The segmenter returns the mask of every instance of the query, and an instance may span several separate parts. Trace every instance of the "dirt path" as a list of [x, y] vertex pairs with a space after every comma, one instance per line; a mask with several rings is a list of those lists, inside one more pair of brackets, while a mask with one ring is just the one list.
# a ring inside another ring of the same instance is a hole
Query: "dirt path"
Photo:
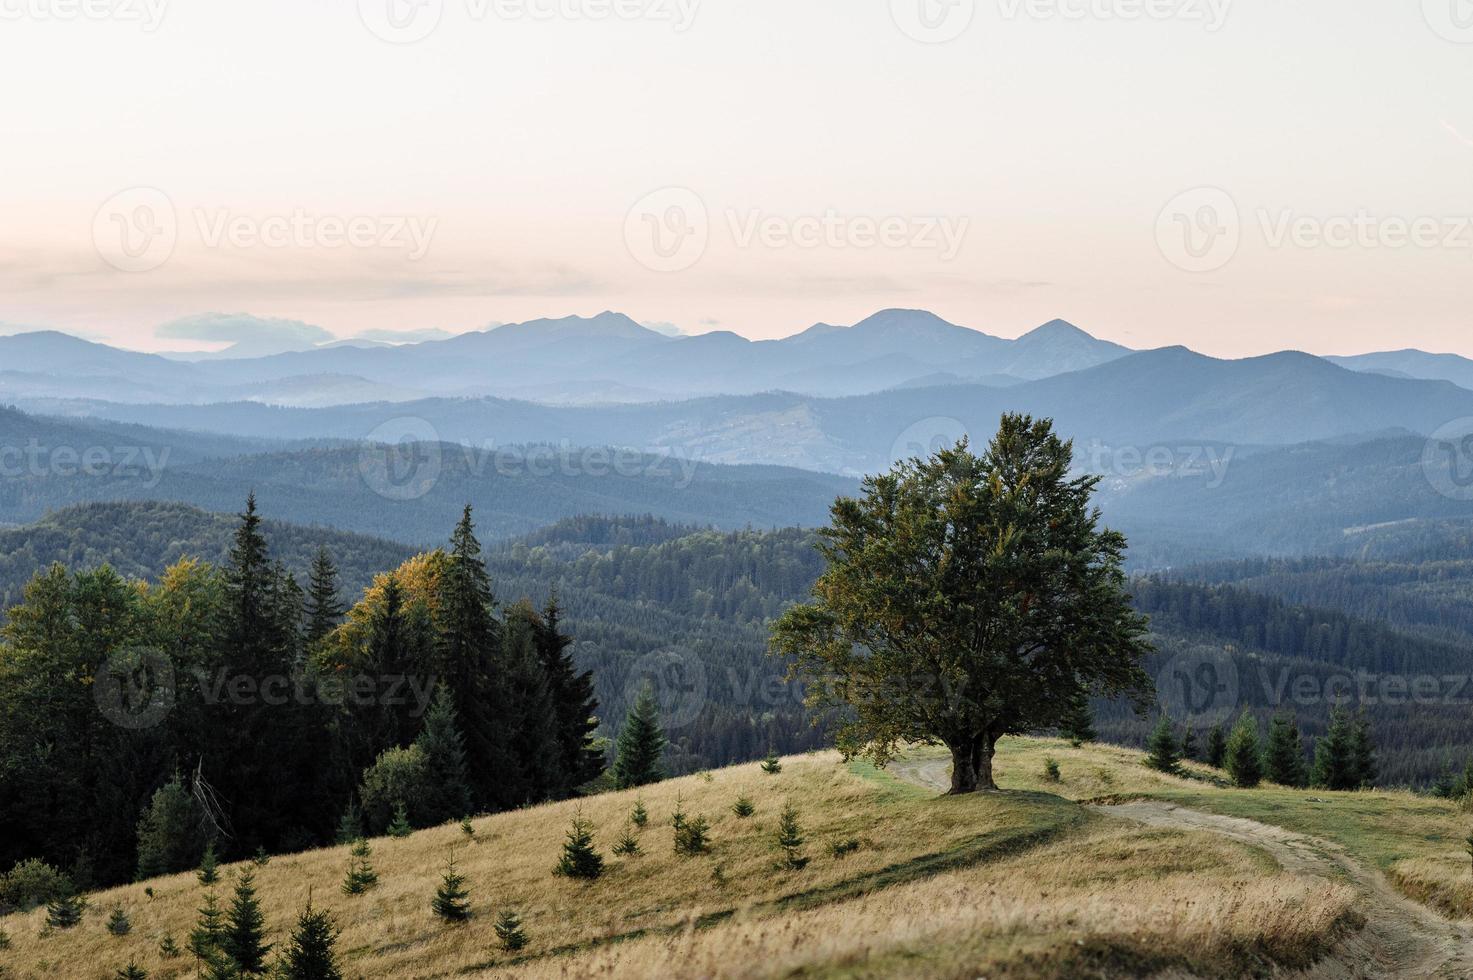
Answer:
[[[1300, 976], [1309, 980], [1341, 980], [1345, 978], [1460, 978], [1473, 978], [1473, 931], [1467, 924], [1449, 921], [1427, 907], [1398, 893], [1379, 871], [1362, 866], [1336, 844], [1251, 820], [1224, 816], [1183, 808], [1169, 802], [1145, 800], [1120, 805], [1095, 807], [1096, 811], [1152, 826], [1215, 833], [1269, 852], [1288, 873], [1316, 878], [1347, 881], [1359, 890], [1364, 899], [1357, 909], [1366, 919], [1365, 928], [1342, 944], [1335, 955]], [[905, 760], [892, 764], [892, 771], [902, 779], [943, 792], [950, 787], [949, 761], [943, 760]]]

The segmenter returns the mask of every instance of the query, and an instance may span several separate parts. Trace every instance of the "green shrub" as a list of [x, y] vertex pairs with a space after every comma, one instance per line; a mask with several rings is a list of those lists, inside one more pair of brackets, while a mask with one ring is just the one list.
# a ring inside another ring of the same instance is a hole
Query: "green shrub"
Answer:
[[28, 911], [74, 893], [75, 888], [70, 877], [38, 859], [30, 859], [16, 864], [9, 873], [0, 874], [0, 914]]

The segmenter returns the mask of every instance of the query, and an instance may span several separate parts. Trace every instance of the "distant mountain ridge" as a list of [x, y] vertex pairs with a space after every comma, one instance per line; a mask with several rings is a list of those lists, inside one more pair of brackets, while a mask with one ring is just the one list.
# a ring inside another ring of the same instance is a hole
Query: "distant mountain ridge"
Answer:
[[1444, 381], [1424, 381], [1348, 370], [1307, 354], [1289, 352], [1236, 361], [1217, 360], [1179, 347], [1133, 353], [1081, 371], [1008, 385], [950, 384], [896, 388], [863, 395], [823, 398], [789, 392], [715, 396], [679, 401], [596, 406], [551, 405], [499, 398], [444, 398], [312, 408], [283, 408], [247, 403], [189, 406], [129, 405], [92, 401], [25, 400], [24, 407], [45, 413], [98, 417], [169, 429], [186, 429], [266, 439], [289, 433], [303, 439], [363, 440], [394, 420], [412, 419], [442, 440], [476, 446], [539, 443], [579, 446], [620, 446], [718, 463], [782, 465], [854, 476], [885, 470], [897, 457], [967, 434], [980, 441], [995, 431], [1000, 414], [1013, 410], [1049, 418], [1086, 453], [1095, 445], [1133, 450], [1213, 443], [1245, 448], [1364, 438], [1394, 430], [1426, 437], [1453, 420], [1473, 418], [1473, 392]]
[[91, 397], [118, 402], [189, 404], [236, 399], [283, 405], [345, 404], [398, 398], [363, 396], [375, 385], [410, 396], [519, 396], [550, 402], [640, 401], [784, 390], [830, 396], [868, 393], [907, 384], [945, 370], [963, 377], [1039, 378], [1101, 364], [1130, 352], [1125, 347], [1096, 339], [1059, 319], [1013, 341], [950, 323], [924, 310], [884, 310], [849, 327], [820, 324], [781, 340], [753, 341], [726, 331], [676, 338], [645, 327], [621, 313], [536, 320], [405, 345], [340, 343], [260, 357], [182, 359], [125, 351], [51, 332], [0, 337], [0, 397], [42, 394], [51, 397]]

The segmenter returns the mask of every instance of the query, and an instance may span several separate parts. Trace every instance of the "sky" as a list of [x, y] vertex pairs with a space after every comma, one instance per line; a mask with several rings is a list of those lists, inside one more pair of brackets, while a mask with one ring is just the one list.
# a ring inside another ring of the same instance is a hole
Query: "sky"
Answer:
[[689, 334], [727, 329], [755, 338], [784, 336], [818, 322], [851, 323], [885, 307], [919, 307], [995, 335], [1014, 336], [1057, 316], [1133, 348], [1182, 344], [1222, 357], [1292, 348], [1330, 354], [1411, 346], [1473, 355], [1468, 303], [1473, 247], [1473, 2], [1462, 0], [754, 0], [0, 0], [0, 324], [53, 328], [148, 351], [223, 346], [219, 324], [257, 316], [312, 336], [432, 336], [532, 318], [615, 310]]

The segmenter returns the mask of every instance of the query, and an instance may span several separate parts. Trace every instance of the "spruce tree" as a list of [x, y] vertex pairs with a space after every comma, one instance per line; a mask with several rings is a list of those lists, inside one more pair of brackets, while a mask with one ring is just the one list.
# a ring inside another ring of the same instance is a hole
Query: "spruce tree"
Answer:
[[308, 904], [300, 915], [284, 957], [280, 972], [283, 980], [342, 980], [342, 973], [337, 962], [335, 947], [339, 932], [327, 911], [313, 909], [309, 892]]
[[648, 821], [648, 813], [643, 803], [642, 799], [637, 799], [635, 805], [631, 811], [630, 820], [637, 828], [641, 828], [645, 827]]
[[578, 671], [572, 656], [573, 638], [561, 632], [561, 608], [555, 590], [539, 616], [533, 616], [534, 639], [555, 708], [555, 728], [560, 760], [557, 791], [559, 797], [570, 796], [580, 786], [598, 777], [604, 768], [604, 754], [595, 742], [598, 705], [591, 671]]
[[782, 813], [779, 826], [778, 843], [784, 854], [784, 863], [789, 870], [802, 870], [810, 860], [800, 852], [805, 840], [801, 830], [796, 810], [790, 802], [785, 807]]
[[123, 936], [131, 933], [131, 921], [121, 906], [115, 906], [111, 912], [106, 923], [107, 932], [115, 936]]
[[555, 875], [585, 880], [597, 879], [603, 872], [603, 859], [594, 846], [591, 823], [578, 814], [574, 818], [565, 840], [561, 856], [554, 870]]
[[528, 944], [528, 940], [523, 930], [521, 919], [518, 913], [514, 910], [508, 909], [500, 913], [495, 925], [495, 931], [503, 949], [509, 952], [515, 952], [524, 948]]
[[189, 936], [188, 945], [191, 953], [203, 964], [211, 963], [220, 955], [226, 926], [224, 914], [220, 908], [215, 894], [211, 892], [206, 895], [204, 904], [198, 911], [198, 919]]
[[770, 748], [767, 755], [761, 764], [762, 771], [770, 775], [775, 775], [781, 773], [783, 768], [780, 759], [775, 750]]
[[[409, 678], [425, 671], [433, 642], [428, 623], [419, 609], [411, 604], [397, 573], [390, 573], [382, 579], [377, 603], [371, 608], [367, 630], [364, 670], [383, 678]], [[358, 724], [362, 732], [361, 738], [372, 748], [395, 748], [413, 740], [422, 727], [421, 721], [413, 716], [400, 705], [384, 703], [369, 706], [358, 713]]]
[[1371, 734], [1369, 720], [1362, 711], [1357, 717], [1351, 735], [1351, 766], [1356, 789], [1372, 788], [1377, 777], [1374, 743]]
[[1249, 710], [1245, 709], [1228, 738], [1224, 760], [1225, 766], [1235, 785], [1241, 788], [1253, 788], [1261, 782], [1263, 774], [1263, 763], [1259, 742], [1259, 730], [1257, 721]]
[[528, 619], [536, 616], [529, 607], [522, 604], [504, 628], [501, 661], [501, 678], [508, 701], [513, 708], [510, 746], [517, 773], [518, 803], [534, 804], [564, 795], [563, 755], [557, 725], [556, 705], [544, 667], [535, 644], [535, 624]]
[[1174, 732], [1174, 728], [1168, 715], [1163, 712], [1147, 743], [1148, 753], [1147, 764], [1152, 768], [1165, 773], [1174, 774], [1179, 771], [1180, 748]]
[[1205, 760], [1208, 765], [1221, 769], [1224, 765], [1227, 740], [1221, 724], [1216, 724], [1209, 732], [1206, 745]]
[[1271, 781], [1284, 786], [1297, 787], [1304, 785], [1306, 778], [1303, 743], [1297, 724], [1291, 716], [1276, 714], [1271, 721], [1264, 757], [1265, 776]]
[[1086, 743], [1093, 742], [1099, 737], [1095, 729], [1087, 690], [1079, 689], [1069, 700], [1063, 722], [1059, 729], [1060, 736], [1068, 740], [1074, 748], [1078, 748]]
[[466, 921], [471, 917], [471, 908], [469, 900], [469, 892], [465, 877], [459, 873], [452, 848], [449, 859], [440, 884], [432, 901], [432, 909], [435, 915], [447, 923], [458, 923]]
[[639, 856], [642, 852], [638, 839], [633, 832], [627, 830], [613, 846], [611, 851], [618, 856]]
[[407, 806], [403, 801], [397, 801], [394, 806], [392, 819], [387, 828], [386, 832], [391, 837], [401, 839], [410, 836], [413, 831], [413, 827], [409, 820]]
[[266, 970], [266, 957], [271, 947], [265, 940], [265, 927], [264, 918], [254, 886], [254, 871], [242, 868], [237, 878], [231, 905], [226, 917], [224, 932], [220, 942], [220, 949], [236, 970], [243, 974], [254, 975], [264, 974]]
[[1352, 790], [1359, 786], [1359, 775], [1356, 771], [1354, 752], [1354, 735], [1349, 713], [1337, 705], [1332, 711], [1326, 734], [1318, 739], [1315, 746], [1314, 781], [1315, 785], [1331, 790]]
[[182, 777], [176, 769], [169, 782], [156, 790], [137, 824], [137, 878], [141, 880], [179, 872], [194, 866], [199, 858], [203, 844], [200, 833], [201, 813], [192, 795], [184, 788]]
[[148, 973], [137, 965], [135, 961], [130, 961], [127, 966], [117, 971], [115, 975], [116, 980], [148, 980]]
[[73, 928], [81, 923], [86, 905], [85, 900], [78, 895], [69, 893], [56, 898], [46, 905], [46, 921], [48, 926], [63, 930]]
[[500, 683], [501, 626], [493, 616], [494, 598], [469, 504], [452, 534], [438, 599], [437, 673], [447, 681], [455, 698], [457, 715], [465, 740], [474, 808], [484, 811], [502, 810], [520, 802], [520, 778], [510, 751], [511, 733], [507, 720], [512, 712]]
[[218, 862], [214, 842], [210, 841], [206, 845], [200, 860], [197, 876], [200, 883], [205, 886], [211, 886], [218, 882], [219, 878], [218, 871]]
[[1195, 730], [1189, 725], [1185, 730], [1180, 746], [1182, 759], [1194, 761], [1199, 761], [1199, 754], [1200, 750]]
[[703, 815], [687, 818], [682, 814], [676, 828], [674, 838], [674, 850], [676, 854], [684, 856], [694, 856], [707, 852], [709, 848], [709, 824]]
[[304, 640], [309, 650], [324, 639], [339, 625], [345, 612], [345, 606], [339, 596], [337, 580], [338, 571], [326, 547], [318, 548], [311, 567], [305, 605], [306, 622]]
[[378, 877], [371, 863], [372, 848], [366, 839], [360, 839], [352, 845], [348, 867], [342, 889], [346, 895], [359, 895], [378, 884]]
[[755, 813], [755, 804], [746, 796], [744, 795], [739, 797], [732, 807], [733, 813], [739, 818], [745, 819], [751, 816]]
[[424, 726], [415, 743], [424, 754], [427, 791], [416, 802], [418, 814], [423, 824], [434, 825], [466, 815], [471, 805], [464, 739], [458, 727], [453, 698], [448, 688], [442, 685], [438, 689], [431, 707], [425, 717]]
[[617, 787], [622, 789], [650, 784], [662, 780], [665, 776], [662, 760], [667, 741], [659, 720], [659, 709], [652, 686], [645, 684], [629, 711], [617, 740], [617, 757], [612, 771]]
[[348, 804], [340, 818], [335, 837], [336, 844], [341, 845], [351, 844], [364, 836], [363, 815], [355, 800], [350, 797]]
[[159, 952], [162, 957], [169, 959], [175, 958], [180, 955], [180, 950], [172, 935], [165, 935], [160, 942], [159, 947]]

